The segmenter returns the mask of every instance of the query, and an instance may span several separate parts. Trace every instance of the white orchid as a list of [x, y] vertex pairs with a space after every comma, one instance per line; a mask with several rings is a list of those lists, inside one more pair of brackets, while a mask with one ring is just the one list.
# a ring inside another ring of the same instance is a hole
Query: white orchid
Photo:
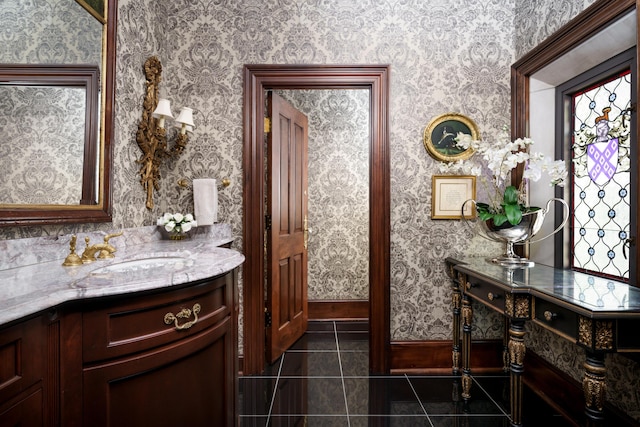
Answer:
[[193, 228], [193, 227], [197, 227], [197, 223], [191, 213], [184, 215], [180, 213], [166, 213], [156, 221], [158, 226], [163, 226], [167, 232], [173, 232], [178, 233], [187, 232]]
[[[553, 161], [547, 158], [541, 153], [529, 152], [534, 142], [531, 138], [519, 138], [510, 142], [508, 129], [504, 128], [494, 142], [489, 141], [475, 140], [468, 134], [458, 133], [456, 138], [457, 146], [464, 150], [473, 149], [475, 153], [469, 160], [446, 164], [440, 167], [440, 172], [474, 175], [482, 178], [482, 171], [488, 170], [491, 176], [492, 188], [488, 193], [489, 203], [478, 203], [477, 207], [480, 214], [486, 205], [486, 216], [496, 217], [501, 216], [500, 220], [508, 220], [513, 223], [520, 220], [520, 215], [514, 214], [516, 201], [519, 207], [518, 212], [528, 210], [525, 206], [526, 197], [525, 190], [527, 181], [537, 181], [541, 179], [544, 171], [549, 175], [551, 185], [563, 186], [567, 175], [565, 162], [561, 160]], [[511, 172], [520, 164], [524, 165], [523, 177], [519, 188], [511, 187]], [[510, 212], [505, 215], [505, 204], [511, 204]]]

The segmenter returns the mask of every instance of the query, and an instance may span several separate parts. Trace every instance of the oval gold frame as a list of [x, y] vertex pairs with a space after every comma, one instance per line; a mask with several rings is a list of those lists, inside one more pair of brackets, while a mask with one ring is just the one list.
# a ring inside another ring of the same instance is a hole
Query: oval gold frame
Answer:
[[[454, 139], [458, 132], [470, 133], [473, 140], [479, 140], [479, 132], [477, 126], [473, 120], [459, 113], [447, 113], [436, 117], [425, 127], [423, 138], [423, 143], [428, 153], [437, 160], [445, 162], [450, 162], [469, 159], [473, 154], [474, 150], [471, 147], [463, 151], [457, 148], [445, 147], [455, 143]], [[446, 132], [446, 126], [452, 126], [452, 132]], [[434, 134], [442, 135], [434, 143]]]

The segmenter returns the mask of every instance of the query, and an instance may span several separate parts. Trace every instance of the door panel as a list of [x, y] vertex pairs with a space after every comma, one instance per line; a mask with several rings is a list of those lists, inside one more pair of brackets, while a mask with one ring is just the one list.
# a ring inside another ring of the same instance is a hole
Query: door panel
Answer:
[[268, 135], [267, 148], [267, 187], [268, 191], [266, 212], [271, 216], [272, 229], [267, 230], [266, 243], [267, 265], [267, 310], [271, 315], [271, 325], [266, 326], [267, 352], [267, 360], [272, 363], [305, 332], [307, 327], [307, 252], [305, 240], [305, 219], [307, 212], [307, 152], [308, 148], [307, 117], [277, 95], [270, 92], [268, 96], [269, 115], [273, 127]]

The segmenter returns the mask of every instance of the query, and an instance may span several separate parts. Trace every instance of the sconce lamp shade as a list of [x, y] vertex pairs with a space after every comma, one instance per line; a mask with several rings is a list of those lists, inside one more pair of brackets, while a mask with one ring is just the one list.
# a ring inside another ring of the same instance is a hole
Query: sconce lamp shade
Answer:
[[156, 108], [152, 114], [154, 117], [160, 119], [158, 124], [159, 128], [163, 129], [165, 124], [165, 118], [173, 118], [170, 108], [170, 101], [164, 98], [160, 98], [160, 99]]
[[156, 108], [153, 113], [153, 117], [158, 118], [173, 118], [170, 107], [170, 102], [168, 99], [162, 98], [158, 101], [158, 104]]
[[189, 126], [193, 129], [195, 126], [193, 122], [193, 116], [192, 114], [193, 112], [191, 108], [183, 107], [175, 121], [182, 124]]

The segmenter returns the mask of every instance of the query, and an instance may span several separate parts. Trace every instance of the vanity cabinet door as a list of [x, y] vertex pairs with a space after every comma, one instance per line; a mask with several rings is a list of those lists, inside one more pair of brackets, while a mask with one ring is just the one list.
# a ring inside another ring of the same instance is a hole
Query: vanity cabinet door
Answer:
[[234, 426], [236, 372], [233, 371], [234, 347], [231, 318], [227, 318], [218, 325], [163, 348], [85, 369], [83, 377], [84, 398], [83, 403], [84, 425], [93, 427], [110, 426], [116, 427], [135, 426], [173, 427], [178, 426]]
[[[84, 309], [83, 316], [82, 425], [95, 427], [154, 426], [235, 426], [237, 378], [237, 351], [235, 299], [236, 295], [236, 270], [225, 275], [198, 282], [192, 285], [151, 295], [130, 297], [100, 302]], [[178, 317], [177, 321], [166, 322], [167, 313]], [[192, 310], [181, 317], [176, 314], [185, 309]], [[197, 322], [193, 311], [196, 304], [199, 308]]]
[[45, 396], [47, 336], [47, 329], [41, 317], [36, 317], [0, 331], [0, 426], [44, 426], [45, 414]]

